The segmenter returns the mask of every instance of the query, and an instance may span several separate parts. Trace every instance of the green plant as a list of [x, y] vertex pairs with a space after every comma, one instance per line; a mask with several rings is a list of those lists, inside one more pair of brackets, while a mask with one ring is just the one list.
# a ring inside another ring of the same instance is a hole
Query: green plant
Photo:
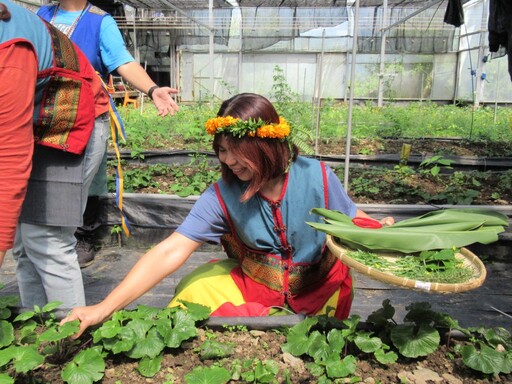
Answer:
[[420, 172], [424, 173], [428, 173], [433, 176], [436, 177], [442, 169], [452, 169], [451, 164], [455, 161], [453, 160], [444, 158], [440, 155], [436, 155], [426, 159], [421, 162], [419, 166], [420, 168]]
[[[7, 296], [0, 299], [2, 308], [0, 324], [0, 370], [0, 381], [7, 383], [15, 382], [10, 378], [25, 374], [30, 380], [33, 370], [45, 361], [61, 363], [78, 350], [77, 342], [71, 341], [67, 338], [78, 331], [78, 321], [70, 322], [60, 326], [52, 312], [62, 303], [56, 302], [49, 303], [42, 308], [36, 306], [33, 311], [24, 312], [14, 318], [11, 323], [8, 319], [12, 316], [12, 311], [8, 308], [17, 304], [17, 297]], [[20, 324], [15, 331], [13, 323]]]
[[111, 236], [115, 236], [117, 240], [117, 243], [119, 247], [122, 247], [122, 234], [123, 230], [121, 226], [119, 225], [114, 225], [111, 230]]

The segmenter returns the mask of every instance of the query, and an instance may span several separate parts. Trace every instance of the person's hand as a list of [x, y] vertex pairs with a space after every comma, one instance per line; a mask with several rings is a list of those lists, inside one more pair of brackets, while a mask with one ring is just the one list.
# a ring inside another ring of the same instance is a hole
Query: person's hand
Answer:
[[157, 108], [159, 116], [173, 115], [179, 110], [179, 106], [172, 97], [173, 94], [177, 94], [178, 90], [173, 88], [167, 87], [157, 87], [153, 92], [151, 96], [154, 103]]
[[80, 320], [80, 328], [78, 332], [71, 337], [71, 339], [76, 339], [82, 335], [85, 330], [89, 327], [94, 325], [99, 324], [104, 321], [110, 316], [106, 315], [103, 315], [99, 305], [92, 305], [94, 306], [78, 307], [74, 308], [67, 316], [60, 321], [60, 325], [63, 325], [64, 323], [76, 320]]
[[0, 250], [0, 268], [3, 263], [4, 258], [6, 253], [6, 251], [4, 251]]
[[394, 224], [395, 222], [394, 217], [388, 216], [378, 221], [384, 226], [390, 226]]

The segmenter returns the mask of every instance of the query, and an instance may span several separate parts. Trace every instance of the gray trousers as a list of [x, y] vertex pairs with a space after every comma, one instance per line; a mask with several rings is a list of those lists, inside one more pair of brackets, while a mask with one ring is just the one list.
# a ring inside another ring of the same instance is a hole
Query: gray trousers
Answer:
[[[77, 226], [34, 223], [29, 217], [21, 219], [18, 225], [15, 242], [13, 249], [13, 256], [16, 262], [16, 273], [20, 294], [22, 307], [33, 308], [35, 304], [41, 307], [49, 302], [56, 301], [62, 302], [61, 308], [69, 309], [86, 304], [82, 276], [75, 249], [76, 239], [74, 235]], [[80, 216], [69, 220], [79, 222], [85, 208], [87, 192], [94, 176], [99, 167], [105, 152], [109, 131], [109, 122], [108, 113], [96, 118], [95, 126], [83, 157], [83, 167], [79, 168], [83, 177], [80, 184], [82, 193], [75, 196], [60, 196], [53, 193], [44, 198], [62, 200], [76, 199], [76, 203], [81, 205]], [[45, 199], [40, 205], [50, 206]], [[62, 164], [63, 171], [67, 164]]]

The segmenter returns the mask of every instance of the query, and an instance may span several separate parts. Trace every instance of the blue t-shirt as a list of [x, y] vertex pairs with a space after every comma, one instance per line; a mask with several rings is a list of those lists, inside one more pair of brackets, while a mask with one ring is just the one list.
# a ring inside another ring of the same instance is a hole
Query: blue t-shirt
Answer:
[[[230, 232], [230, 228], [213, 186], [212, 184], [199, 198], [181, 225], [175, 230], [179, 233], [194, 241], [201, 242], [220, 243], [220, 238], [225, 234]], [[326, 165], [328, 189], [329, 209], [340, 211], [351, 217], [355, 216], [357, 208], [355, 204], [349, 197], [343, 187], [339, 179], [334, 173], [331, 168]], [[294, 193], [287, 190], [286, 193]]]
[[[100, 31], [100, 54], [103, 65], [107, 68], [108, 72], [112, 72], [122, 65], [134, 61], [133, 57], [127, 49], [120, 31], [115, 21], [112, 16], [107, 15], [102, 19]], [[75, 11], [71, 12], [63, 10], [59, 7], [56, 15], [52, 22], [54, 26], [67, 35], [77, 20], [81, 15], [83, 11]]]

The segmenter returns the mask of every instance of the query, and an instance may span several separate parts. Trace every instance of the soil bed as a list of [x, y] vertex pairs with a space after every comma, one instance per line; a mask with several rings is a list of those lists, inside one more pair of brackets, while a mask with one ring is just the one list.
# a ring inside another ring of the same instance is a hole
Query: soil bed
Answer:
[[[219, 331], [208, 329], [199, 329], [198, 337], [183, 344], [181, 348], [166, 353], [163, 359], [161, 369], [153, 378], [145, 378], [136, 371], [137, 363], [125, 358], [108, 360], [104, 378], [100, 383], [107, 384], [134, 383], [172, 383], [177, 384], [186, 383], [184, 376], [198, 366], [222, 365], [229, 370], [234, 361], [243, 361], [249, 359], [256, 359], [260, 361], [272, 360], [278, 363], [279, 371], [275, 383], [285, 383], [284, 372], [289, 372], [289, 383], [316, 383], [318, 378], [312, 375], [306, 367], [307, 360], [295, 358], [282, 352], [281, 347], [287, 340], [283, 332], [265, 331]], [[481, 374], [466, 367], [459, 358], [452, 358], [449, 349], [442, 345], [437, 351], [423, 358], [413, 359], [400, 358], [396, 363], [387, 366], [379, 364], [375, 360], [366, 358], [358, 359], [355, 377], [360, 377], [362, 381], [352, 381], [340, 379], [339, 383], [350, 382], [393, 384], [401, 383], [473, 384], [508, 383], [512, 382], [512, 374], [495, 377]], [[218, 342], [231, 344], [235, 346], [233, 354], [227, 358], [219, 360], [202, 360], [199, 353], [202, 343], [208, 339], [213, 339]], [[43, 382], [55, 384], [63, 382], [60, 377], [61, 367], [57, 366], [48, 366], [34, 373], [35, 377]], [[229, 383], [245, 382], [233, 380]], [[459, 342], [451, 340], [452, 345]]]

